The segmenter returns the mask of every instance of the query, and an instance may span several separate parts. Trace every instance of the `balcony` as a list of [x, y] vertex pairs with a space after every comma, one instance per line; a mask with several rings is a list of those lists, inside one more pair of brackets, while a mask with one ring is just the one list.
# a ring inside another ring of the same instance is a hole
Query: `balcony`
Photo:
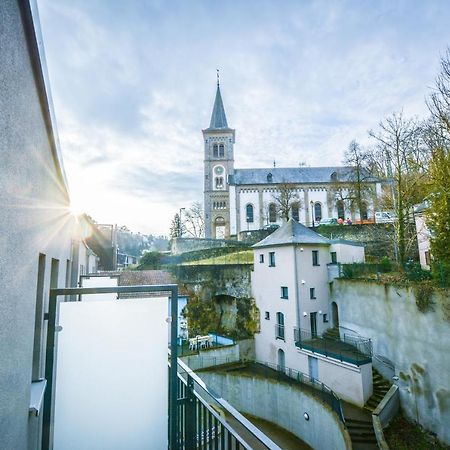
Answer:
[[370, 339], [360, 336], [355, 333], [337, 328], [327, 331], [321, 335], [313, 334], [309, 331], [297, 328], [294, 328], [294, 333], [295, 345], [302, 350], [306, 350], [331, 358], [359, 366], [372, 362], [372, 343]]

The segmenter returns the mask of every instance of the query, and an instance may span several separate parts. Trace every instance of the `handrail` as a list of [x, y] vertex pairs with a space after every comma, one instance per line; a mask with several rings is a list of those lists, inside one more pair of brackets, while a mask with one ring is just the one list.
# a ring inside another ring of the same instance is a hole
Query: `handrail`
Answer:
[[[191, 378], [194, 382], [196, 387], [200, 388], [202, 392], [210, 397], [222, 408], [236, 420], [241, 423], [248, 432], [269, 450], [283, 450], [269, 438], [247, 419], [225, 400], [212, 391], [185, 363], [178, 358], [177, 365], [178, 378], [181, 379], [184, 384], [187, 384], [187, 380], [181, 375], [185, 374]], [[211, 406], [209, 402], [205, 399], [202, 396], [198, 391], [194, 390], [194, 394], [198, 399], [231, 434], [247, 449], [252, 450], [252, 446], [245, 442], [243, 438], [222, 418], [217, 413]], [[179, 367], [182, 369], [180, 373]]]
[[196, 370], [201, 369], [205, 367], [209, 368], [210, 367], [224, 365], [232, 363], [236, 364], [240, 362], [245, 363], [257, 363], [283, 374], [293, 380], [301, 384], [304, 384], [315, 389], [319, 392], [330, 395], [333, 399], [333, 401], [328, 401], [324, 399], [338, 415], [341, 421], [345, 424], [345, 420], [340, 399], [334, 391], [330, 387], [318, 380], [313, 378], [306, 374], [295, 369], [280, 366], [272, 363], [255, 360], [238, 360], [240, 361], [232, 360], [228, 357], [201, 357], [201, 363], [205, 360], [210, 360], [214, 361], [214, 365], [203, 365]]

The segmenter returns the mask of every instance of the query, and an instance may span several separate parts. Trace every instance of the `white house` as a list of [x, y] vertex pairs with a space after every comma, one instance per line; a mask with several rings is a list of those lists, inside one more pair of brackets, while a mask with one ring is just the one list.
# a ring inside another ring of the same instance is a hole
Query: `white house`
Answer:
[[415, 207], [415, 221], [417, 237], [419, 254], [420, 263], [422, 268], [429, 270], [431, 263], [431, 250], [430, 241], [431, 233], [429, 228], [427, 227], [425, 213], [428, 207], [428, 206], [425, 202]]
[[[372, 376], [370, 352], [370, 342], [354, 333], [344, 333], [338, 329], [338, 314], [336, 305], [330, 305], [328, 272], [329, 266], [339, 262], [364, 262], [364, 249], [359, 245], [342, 241], [331, 241], [294, 220], [289, 220], [282, 227], [254, 246], [254, 271], [252, 275], [252, 289], [255, 300], [260, 312], [260, 332], [255, 335], [256, 356], [257, 360], [297, 370], [327, 385], [343, 398], [361, 406], [365, 403], [372, 393]], [[335, 327], [333, 339], [330, 331], [330, 327]]]

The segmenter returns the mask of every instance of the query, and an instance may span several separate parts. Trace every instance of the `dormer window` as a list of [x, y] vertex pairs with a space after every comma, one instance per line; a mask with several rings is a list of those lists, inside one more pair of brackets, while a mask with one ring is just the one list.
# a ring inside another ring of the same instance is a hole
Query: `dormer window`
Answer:
[[272, 173], [269, 173], [267, 176], [267, 181], [268, 183], [272, 183], [273, 181], [273, 177]]
[[335, 181], [334, 182], [338, 180], [338, 177], [337, 172], [333, 172], [331, 175], [331, 181]]

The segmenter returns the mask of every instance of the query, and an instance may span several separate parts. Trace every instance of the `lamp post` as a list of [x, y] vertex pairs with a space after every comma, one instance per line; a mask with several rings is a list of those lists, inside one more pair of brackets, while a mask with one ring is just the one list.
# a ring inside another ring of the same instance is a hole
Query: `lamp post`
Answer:
[[180, 239], [182, 236], [182, 220], [181, 222], [182, 215], [182, 211], [185, 210], [185, 207], [181, 207], [179, 211], [179, 222], [178, 226], [179, 228], [178, 232]]
[[311, 211], [312, 224], [312, 228], [316, 227], [315, 226], [314, 221], [314, 203], [311, 199], [310, 203]]

